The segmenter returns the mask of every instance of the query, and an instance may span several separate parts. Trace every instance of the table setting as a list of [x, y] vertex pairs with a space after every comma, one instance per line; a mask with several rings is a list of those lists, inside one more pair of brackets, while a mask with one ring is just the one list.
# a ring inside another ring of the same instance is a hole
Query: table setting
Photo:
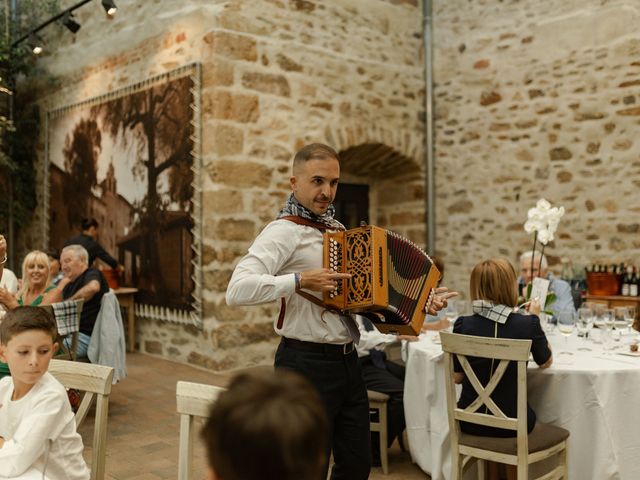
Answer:
[[[544, 328], [554, 356], [554, 362], [549, 369], [540, 369], [532, 360], [529, 364], [528, 387], [528, 400], [540, 421], [560, 426], [569, 430], [569, 478], [577, 480], [631, 479], [640, 477], [640, 465], [637, 461], [640, 451], [640, 437], [637, 433], [640, 417], [637, 401], [640, 397], [640, 354], [637, 350], [638, 333], [630, 328], [635, 312], [602, 308], [598, 306], [588, 305], [574, 313], [558, 314], [556, 322], [545, 322]], [[413, 460], [434, 480], [450, 478], [449, 428], [447, 419], [443, 355], [438, 332], [429, 331], [422, 334], [417, 342], [408, 342], [405, 347], [406, 371], [404, 399], [409, 447]], [[544, 472], [545, 465], [536, 465], [532, 473]]]

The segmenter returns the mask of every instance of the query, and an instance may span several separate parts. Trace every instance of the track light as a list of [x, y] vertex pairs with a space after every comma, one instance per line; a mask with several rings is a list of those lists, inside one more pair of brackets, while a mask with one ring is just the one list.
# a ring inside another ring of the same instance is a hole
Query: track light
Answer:
[[110, 16], [115, 15], [117, 8], [114, 1], [112, 0], [102, 0], [102, 5], [105, 10], [106, 14]]
[[64, 16], [62, 22], [64, 26], [68, 28], [71, 32], [75, 34], [81, 27], [81, 25], [77, 22], [75, 20], [71, 11], [67, 11]]
[[31, 33], [29, 36], [29, 40], [28, 42], [33, 54], [38, 55], [43, 52], [42, 41], [35, 33]]

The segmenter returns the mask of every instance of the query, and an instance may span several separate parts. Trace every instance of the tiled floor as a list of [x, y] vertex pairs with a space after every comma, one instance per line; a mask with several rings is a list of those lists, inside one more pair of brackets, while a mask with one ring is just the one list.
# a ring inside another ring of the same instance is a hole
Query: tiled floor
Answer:
[[[128, 378], [113, 387], [109, 408], [106, 471], [106, 480], [142, 480], [177, 479], [177, 467], [179, 431], [179, 420], [175, 410], [175, 389], [178, 379], [204, 383], [219, 384], [226, 382], [229, 376], [210, 372], [137, 353], [127, 355]], [[412, 463], [408, 452], [401, 452], [396, 442], [390, 452], [390, 475], [384, 476], [380, 468], [373, 468], [370, 480], [409, 480], [430, 478]], [[90, 461], [93, 418], [91, 415], [85, 422], [80, 430], [85, 443], [85, 458]], [[195, 454], [194, 480], [204, 478], [205, 459], [199, 441]]]

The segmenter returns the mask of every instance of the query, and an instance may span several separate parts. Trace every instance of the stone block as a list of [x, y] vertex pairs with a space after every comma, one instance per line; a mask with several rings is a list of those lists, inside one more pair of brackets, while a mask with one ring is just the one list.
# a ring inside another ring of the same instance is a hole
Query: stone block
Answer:
[[418, 212], [404, 211], [405, 212], [390, 213], [390, 221], [391, 225], [401, 225], [420, 224], [425, 221], [425, 217], [423, 213]]
[[242, 85], [247, 88], [265, 93], [272, 94], [284, 97], [290, 97], [291, 91], [288, 80], [282, 75], [256, 72], [248, 72], [243, 74], [242, 79]]
[[162, 355], [163, 351], [162, 344], [162, 342], [158, 341], [147, 340], [145, 341], [144, 342], [144, 351], [151, 354]]
[[205, 115], [209, 114], [215, 118], [234, 121], [242, 123], [253, 123], [257, 121], [260, 115], [259, 104], [259, 99], [257, 95], [237, 94], [221, 90], [216, 90], [212, 94], [204, 96], [203, 105], [203, 112]]
[[229, 58], [235, 60], [241, 60], [253, 62], [257, 61], [257, 45], [254, 39], [244, 35], [223, 31], [214, 31], [206, 34], [203, 38], [204, 42], [209, 45], [213, 54]]
[[221, 124], [216, 124], [211, 127], [206, 128], [202, 140], [203, 155], [215, 154], [221, 156], [240, 154], [243, 150], [244, 140], [244, 135], [241, 129], [229, 125]]
[[225, 292], [232, 274], [234, 270], [226, 269], [216, 269], [212, 271], [203, 271], [204, 283], [204, 288], [211, 291], [216, 291]]
[[486, 91], [481, 93], [480, 101], [480, 105], [487, 106], [498, 102], [502, 100], [502, 96], [498, 92], [492, 91]]
[[621, 109], [616, 111], [616, 114], [623, 116], [639, 116], [640, 114], [640, 107], [630, 107], [632, 108]]
[[639, 232], [640, 232], [640, 224], [636, 223], [632, 223], [630, 224], [617, 224], [616, 227], [617, 231], [621, 233], [626, 233], [635, 234]]
[[265, 165], [260, 163], [247, 161], [242, 162], [238, 161], [223, 160], [214, 162], [207, 166], [207, 172], [212, 182], [222, 184], [228, 187], [235, 187], [252, 188], [250, 187], [265, 188], [271, 184], [272, 176], [272, 169]]
[[552, 161], [558, 161], [567, 160], [572, 158], [572, 153], [568, 148], [564, 147], [557, 147], [549, 150], [549, 156]]
[[236, 348], [255, 343], [272, 340], [276, 337], [273, 327], [273, 323], [271, 321], [267, 322], [232, 324], [222, 325], [215, 331], [219, 348], [224, 349]]
[[285, 71], [302, 72], [303, 70], [303, 66], [294, 61], [290, 58], [282, 53], [278, 53], [276, 56], [276, 61], [279, 67]]
[[595, 141], [597, 142], [589, 142], [586, 149], [586, 152], [590, 154], [596, 154], [599, 152], [600, 146], [600, 142]]
[[208, 238], [214, 238], [218, 240], [239, 241], [252, 241], [255, 235], [255, 224], [252, 220], [238, 219], [224, 219], [215, 222], [209, 221], [205, 221], [205, 236]]
[[223, 214], [235, 213], [244, 211], [244, 207], [243, 198], [241, 192], [237, 190], [223, 189], [224, 190], [208, 191], [203, 192], [203, 210], [209, 212], [214, 212], [217, 214]]
[[470, 200], [462, 199], [448, 206], [447, 210], [449, 214], [455, 214], [470, 213], [473, 208], [473, 204]]
[[567, 183], [571, 181], [573, 177], [572, 173], [568, 171], [564, 170], [561, 171], [556, 174], [556, 177], [559, 183]]
[[214, 62], [210, 62], [204, 63], [202, 73], [202, 81], [204, 88], [211, 85], [222, 86], [231, 86], [234, 82], [234, 68], [233, 63], [222, 60], [217, 60]]

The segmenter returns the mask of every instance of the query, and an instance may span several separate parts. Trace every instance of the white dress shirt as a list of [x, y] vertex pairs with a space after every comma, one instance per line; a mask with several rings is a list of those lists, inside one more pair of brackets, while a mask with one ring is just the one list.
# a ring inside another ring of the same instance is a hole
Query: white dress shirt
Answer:
[[[343, 344], [351, 341], [348, 331], [337, 314], [326, 310], [295, 293], [295, 273], [322, 268], [323, 244], [323, 234], [316, 228], [297, 224], [288, 220], [279, 219], [268, 224], [256, 239], [234, 270], [226, 292], [226, 300], [229, 305], [256, 305], [285, 299], [285, 312], [282, 326], [278, 329], [278, 320], [274, 320], [274, 328], [277, 334], [289, 338], [320, 343]], [[322, 301], [322, 294], [318, 292], [309, 292], [316, 296]]]

